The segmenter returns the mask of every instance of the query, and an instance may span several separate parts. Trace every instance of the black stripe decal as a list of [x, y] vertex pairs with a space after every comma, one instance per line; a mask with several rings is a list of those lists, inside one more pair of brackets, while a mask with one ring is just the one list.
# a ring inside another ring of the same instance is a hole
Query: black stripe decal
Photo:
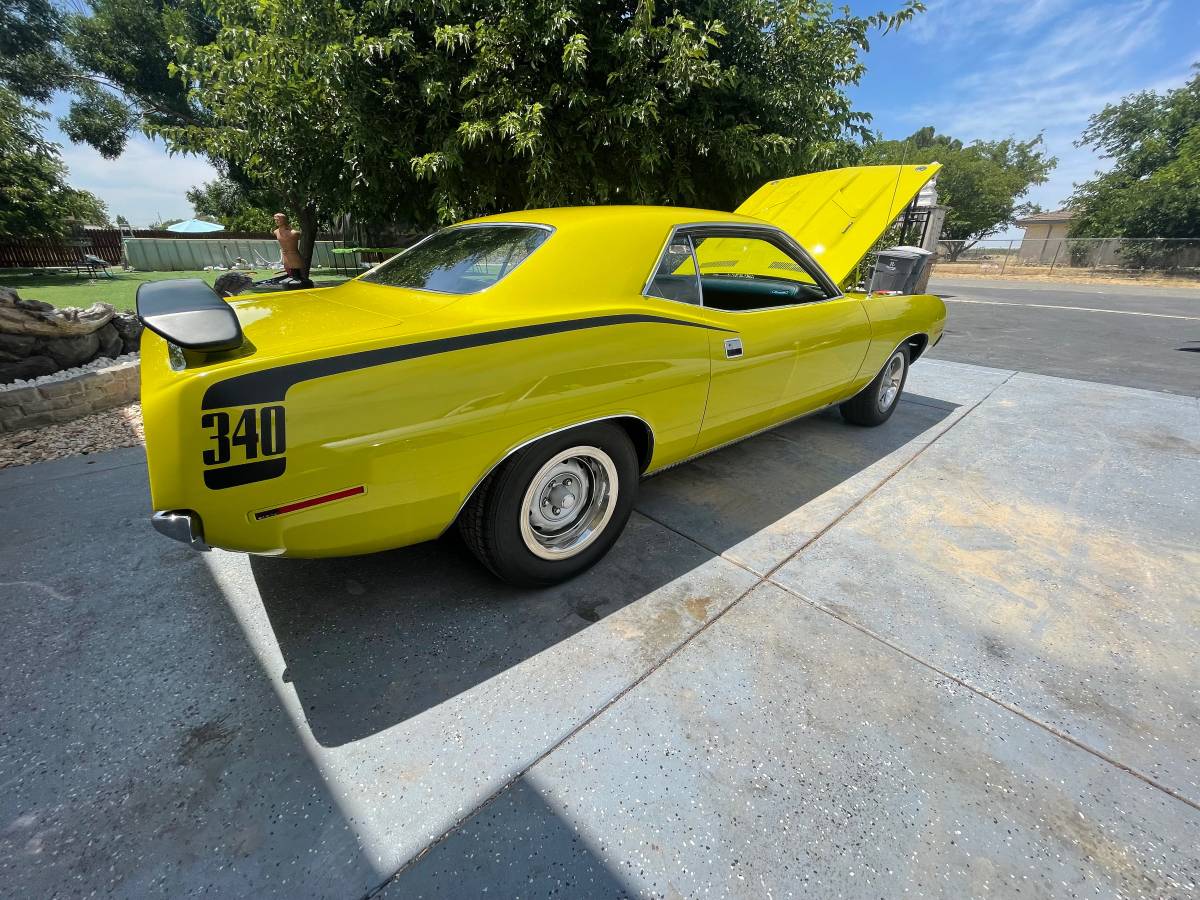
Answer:
[[274, 478], [281, 476], [286, 469], [286, 458], [280, 458], [211, 469], [204, 471], [205, 486], [212, 490], [219, 490]]
[[659, 323], [733, 333], [728, 329], [655, 315], [628, 314], [604, 316], [538, 324], [375, 349], [280, 366], [236, 376], [211, 385], [204, 394], [202, 409], [255, 405], [282, 401], [290, 388], [297, 383], [355, 370], [470, 348], [586, 329], [624, 324]]

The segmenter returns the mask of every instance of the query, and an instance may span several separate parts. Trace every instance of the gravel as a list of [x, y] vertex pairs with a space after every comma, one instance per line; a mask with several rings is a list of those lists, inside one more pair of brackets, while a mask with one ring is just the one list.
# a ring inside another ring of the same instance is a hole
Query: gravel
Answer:
[[0, 435], [0, 468], [25, 465], [82, 454], [84, 455], [126, 447], [141, 446], [144, 442], [140, 403], [134, 403], [81, 418], [64, 424]]

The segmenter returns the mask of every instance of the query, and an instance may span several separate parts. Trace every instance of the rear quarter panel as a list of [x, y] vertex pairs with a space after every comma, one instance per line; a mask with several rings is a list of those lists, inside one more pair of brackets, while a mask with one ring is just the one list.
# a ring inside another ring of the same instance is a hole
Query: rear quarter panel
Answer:
[[[656, 438], [651, 469], [687, 456], [694, 445], [706, 398], [709, 366], [706, 329], [680, 324], [639, 323], [600, 327], [435, 354], [295, 383], [281, 402], [286, 414], [286, 468], [280, 476], [214, 491], [204, 485], [205, 465], [202, 451], [214, 447], [213, 428], [204, 426], [202, 405], [207, 387], [229, 375], [287, 365], [302, 356], [244, 362], [239, 369], [171, 371], [164, 342], [149, 335], [143, 363], [146, 422], [153, 501], [156, 509], [191, 509], [201, 514], [208, 543], [230, 549], [301, 556], [341, 555], [386, 549], [434, 538], [448, 527], [478, 481], [514, 447], [563, 427], [608, 416], [632, 415], [648, 421]], [[259, 521], [255, 512], [361, 485], [366, 493], [313, 508]], [[233, 419], [272, 403], [220, 408]], [[599, 310], [596, 314], [647, 313], [645, 308]], [[672, 309], [673, 318], [701, 322], [697, 317]], [[377, 343], [344, 347], [342, 353], [373, 348]], [[456, 332], [442, 332], [408, 340], [433, 340]], [[484, 323], [457, 333], [487, 331]], [[235, 453], [229, 465], [246, 462]]]

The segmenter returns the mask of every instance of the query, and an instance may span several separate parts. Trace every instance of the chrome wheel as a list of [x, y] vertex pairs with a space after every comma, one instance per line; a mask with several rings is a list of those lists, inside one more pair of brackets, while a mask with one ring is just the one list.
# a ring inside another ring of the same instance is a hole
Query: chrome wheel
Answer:
[[606, 452], [594, 446], [576, 446], [560, 452], [545, 463], [531, 481], [521, 507], [520, 531], [525, 545], [535, 555], [544, 559], [564, 559], [578, 554], [599, 537], [612, 516], [616, 503], [619, 481], [615, 464]]
[[885, 413], [894, 404], [901, 390], [904, 376], [905, 359], [902, 353], [898, 352], [891, 357], [886, 365], [880, 385], [877, 403], [880, 411]]

